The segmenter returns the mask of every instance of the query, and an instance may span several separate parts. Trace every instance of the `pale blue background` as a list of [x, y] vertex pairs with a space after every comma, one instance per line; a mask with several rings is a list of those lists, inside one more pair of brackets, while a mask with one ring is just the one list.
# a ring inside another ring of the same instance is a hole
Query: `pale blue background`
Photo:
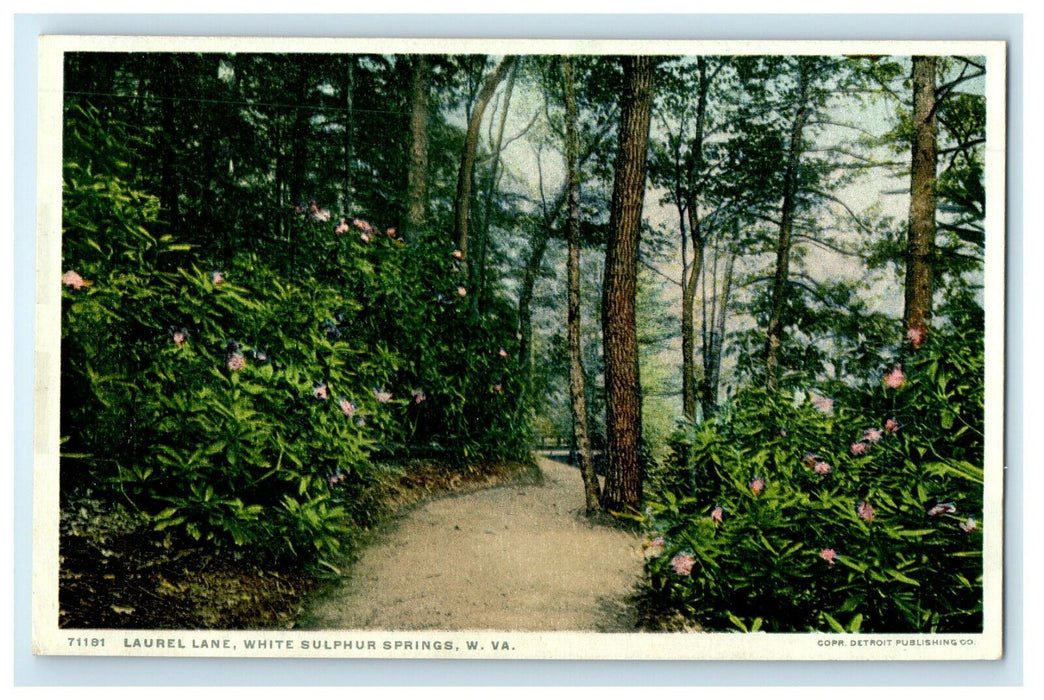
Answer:
[[[150, 686], [155, 685], [299, 685], [591, 685], [898, 685], [902, 686], [1021, 685], [1023, 672], [1022, 567], [1023, 545], [1022, 461], [1023, 393], [1022, 330], [1023, 235], [1022, 231], [1023, 111], [1022, 17], [1018, 15], [584, 15], [299, 15], [18, 15], [14, 17], [15, 116], [14, 241], [14, 468], [15, 504], [14, 685]], [[33, 328], [36, 88], [36, 37], [41, 34], [115, 34], [251, 36], [466, 37], [657, 39], [999, 39], [1008, 41], [1009, 65], [1008, 246], [1007, 472], [1005, 605], [1006, 609], [1005, 659], [999, 662], [868, 663], [864, 662], [595, 662], [201, 659], [32, 657], [30, 653]]]

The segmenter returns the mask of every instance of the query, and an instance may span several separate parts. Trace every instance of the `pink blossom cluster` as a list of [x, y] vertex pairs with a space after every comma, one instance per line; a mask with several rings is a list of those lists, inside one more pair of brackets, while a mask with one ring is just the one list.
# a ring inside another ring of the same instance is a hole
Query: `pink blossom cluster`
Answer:
[[691, 555], [683, 554], [678, 554], [673, 557], [671, 561], [671, 566], [675, 573], [682, 576], [690, 576], [696, 560]]
[[80, 274], [73, 270], [67, 270], [62, 277], [62, 284], [76, 290], [84, 289], [91, 286], [93, 282], [83, 279]]
[[820, 551], [819, 556], [824, 560], [830, 565], [833, 566], [837, 559], [837, 553], [834, 549], [830, 548], [825, 548]]
[[956, 512], [956, 506], [952, 503], [938, 503], [927, 511], [927, 517], [933, 518], [945, 514], [951, 514]]
[[345, 397], [339, 397], [338, 402], [339, 406], [342, 411], [347, 417], [351, 417], [355, 414], [356, 410], [355, 404]]
[[228, 355], [226, 362], [227, 368], [231, 371], [239, 371], [245, 368], [245, 356], [240, 352], [236, 351]]
[[902, 370], [901, 365], [897, 365], [885, 375], [884, 382], [887, 387], [894, 389], [899, 389], [905, 384], [906, 378]]
[[906, 336], [915, 349], [919, 348], [927, 338], [927, 328], [922, 324], [917, 324], [907, 329]]
[[834, 410], [834, 404], [833, 400], [827, 397], [813, 393], [810, 396], [810, 401], [813, 407], [825, 415], [832, 415]]
[[856, 512], [859, 518], [867, 522], [872, 522], [875, 515], [875, 510], [871, 504], [865, 501], [861, 500], [857, 504]]
[[328, 386], [324, 383], [317, 383], [313, 388], [313, 397], [319, 400], [326, 401], [329, 397]]
[[383, 391], [383, 389], [374, 388], [373, 392], [376, 400], [380, 403], [386, 403], [391, 400], [393, 395], [391, 393]]
[[759, 496], [764, 491], [766, 484], [765, 480], [760, 477], [755, 477], [749, 484], [749, 488], [755, 497]]
[[170, 332], [172, 341], [179, 347], [185, 344], [189, 337], [189, 332], [185, 327], [177, 328], [171, 327]]

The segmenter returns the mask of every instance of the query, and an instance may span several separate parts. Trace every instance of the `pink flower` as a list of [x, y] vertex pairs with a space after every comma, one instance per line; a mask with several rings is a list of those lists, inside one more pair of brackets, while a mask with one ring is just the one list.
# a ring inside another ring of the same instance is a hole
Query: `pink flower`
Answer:
[[216, 270], [211, 272], [211, 281], [213, 285], [217, 286], [224, 283], [225, 279], [222, 272]]
[[832, 415], [834, 406], [833, 400], [827, 397], [812, 393], [810, 397], [810, 400], [813, 407], [825, 415]]
[[927, 332], [927, 328], [922, 325], [916, 325], [908, 328], [906, 335], [915, 349], [920, 347], [926, 338]]
[[419, 389], [412, 389], [411, 393], [415, 404], [419, 404], [426, 400], [426, 396], [423, 390]]
[[857, 505], [857, 514], [860, 519], [871, 523], [875, 515], [875, 510], [869, 503], [861, 500]]
[[837, 558], [837, 554], [835, 550], [830, 548], [820, 550], [819, 556], [832, 566], [835, 562]]
[[386, 237], [395, 239], [397, 231], [396, 228], [392, 227], [386, 230]]
[[695, 560], [692, 556], [680, 554], [673, 557], [671, 561], [671, 565], [676, 574], [683, 576], [689, 576], [695, 563]]
[[896, 366], [886, 375], [884, 380], [886, 385], [890, 388], [897, 389], [903, 386], [905, 382], [905, 376], [900, 366]]
[[373, 392], [376, 399], [379, 403], [386, 403], [392, 399], [392, 394], [375, 388]]
[[893, 418], [888, 418], [890, 419], [886, 420], [884, 428], [886, 432], [890, 434], [894, 434], [898, 432], [900, 428], [900, 423]]
[[665, 539], [661, 536], [659, 536], [650, 540], [645, 544], [644, 548], [647, 556], [652, 557], [658, 556], [665, 544]]
[[813, 468], [814, 472], [818, 475], [822, 476], [831, 473], [832, 469], [831, 465], [828, 462], [820, 461], [815, 464]]
[[502, 346], [501, 345], [498, 351], [498, 356], [501, 358], [506, 358], [508, 357], [508, 353], [506, 349]]
[[188, 340], [189, 332], [185, 327], [175, 329], [173, 326], [170, 330], [172, 340], [177, 346], [181, 346]]
[[237, 371], [242, 370], [245, 366], [245, 360], [244, 355], [240, 352], [234, 352], [229, 355], [226, 362], [227, 368], [231, 371]]
[[957, 510], [953, 503], [939, 503], [927, 511], [927, 517], [936, 517], [940, 515], [953, 513]]
[[458, 260], [464, 259], [463, 258], [463, 253], [462, 251], [458, 249], [454, 249], [452, 253], [452, 257]]
[[749, 483], [749, 487], [754, 495], [756, 497], [760, 495], [763, 491], [766, 485], [764, 479], [757, 477]]
[[959, 526], [965, 533], [969, 533], [976, 529], [977, 525], [976, 520], [970, 516], [967, 520], [959, 524]]
[[62, 279], [63, 284], [77, 290], [89, 287], [93, 284], [91, 281], [84, 280], [78, 273], [72, 270], [68, 270], [63, 274]]
[[353, 220], [352, 225], [366, 233], [372, 233], [373, 227], [367, 222], [363, 220], [357, 218]]
[[467, 288], [462, 285], [457, 287], [457, 292], [460, 297], [465, 297], [467, 294]]
[[339, 222], [335, 229], [335, 234], [342, 235], [348, 232], [350, 228], [347, 222], [342, 218]]
[[364, 232], [360, 234], [360, 239], [365, 243], [366, 243], [370, 242], [371, 238], [370, 234], [366, 232]]
[[850, 447], [850, 452], [854, 455], [858, 456], [866, 454], [869, 445], [865, 442], [860, 441], [860, 442], [853, 443]]
[[344, 397], [338, 399], [339, 405], [343, 413], [348, 417], [352, 417], [356, 410], [356, 406], [351, 401]]
[[328, 392], [328, 388], [326, 384], [316, 384], [313, 389], [313, 394], [314, 398], [325, 401], [329, 399]]
[[876, 428], [872, 428], [864, 430], [863, 439], [870, 443], [875, 443], [879, 442], [883, 438], [883, 434], [881, 430]]
[[710, 516], [712, 520], [717, 523], [721, 523], [723, 520], [723, 508], [719, 506], [713, 509]]

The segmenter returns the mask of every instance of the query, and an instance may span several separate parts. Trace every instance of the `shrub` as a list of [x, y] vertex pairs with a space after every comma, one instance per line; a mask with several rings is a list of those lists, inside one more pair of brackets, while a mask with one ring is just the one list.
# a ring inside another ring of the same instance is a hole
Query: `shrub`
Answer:
[[155, 236], [160, 208], [156, 198], [134, 189], [128, 130], [86, 109], [70, 113], [64, 195], [62, 369], [63, 495], [96, 491], [119, 495], [151, 513], [157, 530], [175, 530], [218, 546], [240, 548], [268, 558], [328, 559], [342, 551], [354, 528], [371, 525], [379, 507], [371, 495], [385, 470], [380, 459], [417, 449], [438, 450], [457, 466], [475, 459], [508, 459], [522, 456], [529, 439], [508, 339], [514, 336], [506, 306], [495, 300], [489, 312], [477, 313], [459, 287], [450, 249], [428, 233], [409, 243], [357, 221], [351, 224], [303, 207], [289, 229], [292, 245], [271, 259], [253, 249], [233, 250], [225, 260], [204, 259], [169, 235]]
[[648, 510], [655, 544], [649, 549], [647, 596], [658, 605], [674, 609], [709, 629], [792, 631], [948, 632], [981, 630], [982, 560], [981, 548], [983, 400], [981, 317], [950, 311], [953, 322], [944, 330], [910, 340], [864, 386], [837, 391], [833, 399], [811, 392], [801, 396], [750, 389], [738, 395], [730, 409], [713, 421], [684, 428], [675, 436], [670, 466], [659, 480], [664, 493]]

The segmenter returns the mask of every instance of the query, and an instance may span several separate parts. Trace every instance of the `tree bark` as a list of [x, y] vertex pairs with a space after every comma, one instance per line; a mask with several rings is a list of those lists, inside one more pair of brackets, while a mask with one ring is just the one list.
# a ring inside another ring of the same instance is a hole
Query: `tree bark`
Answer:
[[454, 211], [456, 246], [462, 253], [462, 264], [465, 277], [469, 277], [468, 250], [468, 241], [470, 214], [475, 162], [479, 132], [484, 112], [497, 87], [517, 60], [516, 56], [506, 56], [484, 82], [470, 116], [459, 171]]
[[348, 56], [346, 65], [344, 94], [346, 111], [345, 116], [343, 148], [344, 160], [344, 175], [342, 185], [342, 198], [340, 210], [347, 215], [352, 213], [351, 210], [354, 204], [353, 177], [355, 155], [354, 154], [354, 110], [355, 58]]
[[914, 56], [912, 62], [914, 135], [911, 158], [911, 192], [906, 260], [904, 320], [907, 328], [926, 328], [931, 318], [933, 285], [932, 257], [936, 232], [936, 181], [937, 155], [936, 80], [936, 58], [929, 56]]
[[643, 483], [641, 405], [636, 317], [637, 268], [641, 218], [646, 182], [647, 150], [650, 122], [653, 65], [649, 56], [623, 57], [624, 83], [621, 98], [621, 111], [604, 278], [602, 308], [606, 403], [606, 479], [601, 504], [604, 509], [617, 512], [637, 512], [641, 509]]
[[411, 89], [410, 152], [410, 162], [407, 180], [407, 234], [414, 234], [425, 227], [427, 215], [427, 189], [429, 102], [431, 78], [431, 69], [428, 57], [423, 54], [415, 58]]
[[703, 146], [708, 93], [706, 61], [701, 56], [697, 60], [700, 79], [697, 106], [695, 135], [691, 143], [692, 165], [687, 175], [686, 208], [689, 219], [689, 230], [693, 251], [693, 259], [683, 286], [682, 311], [683, 393], [683, 415], [693, 422], [696, 418], [697, 396], [695, 361], [695, 343], [694, 312], [697, 282], [702, 270], [705, 243], [702, 234], [699, 206], [699, 201], [702, 188], [698, 182], [703, 164]]
[[717, 403], [720, 380], [721, 358], [723, 347], [724, 331], [727, 318], [727, 312], [731, 291], [736, 253], [730, 250], [727, 255], [721, 293], [717, 295], [711, 308], [709, 329], [706, 325], [707, 314], [704, 315], [703, 364], [703, 376], [700, 386], [700, 400], [704, 418], [712, 416], [717, 412]]
[[768, 324], [765, 363], [766, 388], [772, 392], [778, 387], [779, 357], [783, 331], [782, 315], [786, 301], [789, 278], [789, 265], [798, 183], [803, 131], [808, 115], [807, 67], [799, 57], [797, 82], [798, 94], [794, 119], [792, 123], [789, 143], [778, 239], [776, 268], [773, 281], [770, 316]]
[[496, 139], [492, 146], [492, 158], [484, 194], [484, 204], [482, 225], [479, 231], [479, 245], [477, 281], [474, 285], [476, 289], [471, 302], [477, 309], [485, 297], [486, 283], [486, 272], [492, 214], [494, 207], [494, 199], [499, 178], [499, 169], [503, 138], [517, 71], [517, 67], [511, 71], [504, 93], [504, 103]]
[[566, 232], [568, 253], [567, 268], [567, 337], [569, 356], [570, 400], [572, 414], [573, 438], [577, 448], [579, 465], [584, 488], [587, 515], [592, 515], [599, 511], [600, 488], [593, 462], [587, 419], [584, 370], [582, 360], [580, 282], [580, 178], [578, 161], [579, 143], [577, 124], [578, 118], [572, 62], [567, 55], [562, 60], [562, 68], [566, 114], [566, 163], [568, 198], [568, 212]]
[[519, 355], [525, 371], [526, 386], [530, 386], [532, 382], [533, 369], [532, 346], [532, 314], [531, 307], [535, 284], [546, 249], [550, 233], [549, 227], [545, 221], [534, 237], [524, 271], [519, 294], [518, 310], [519, 322]]

